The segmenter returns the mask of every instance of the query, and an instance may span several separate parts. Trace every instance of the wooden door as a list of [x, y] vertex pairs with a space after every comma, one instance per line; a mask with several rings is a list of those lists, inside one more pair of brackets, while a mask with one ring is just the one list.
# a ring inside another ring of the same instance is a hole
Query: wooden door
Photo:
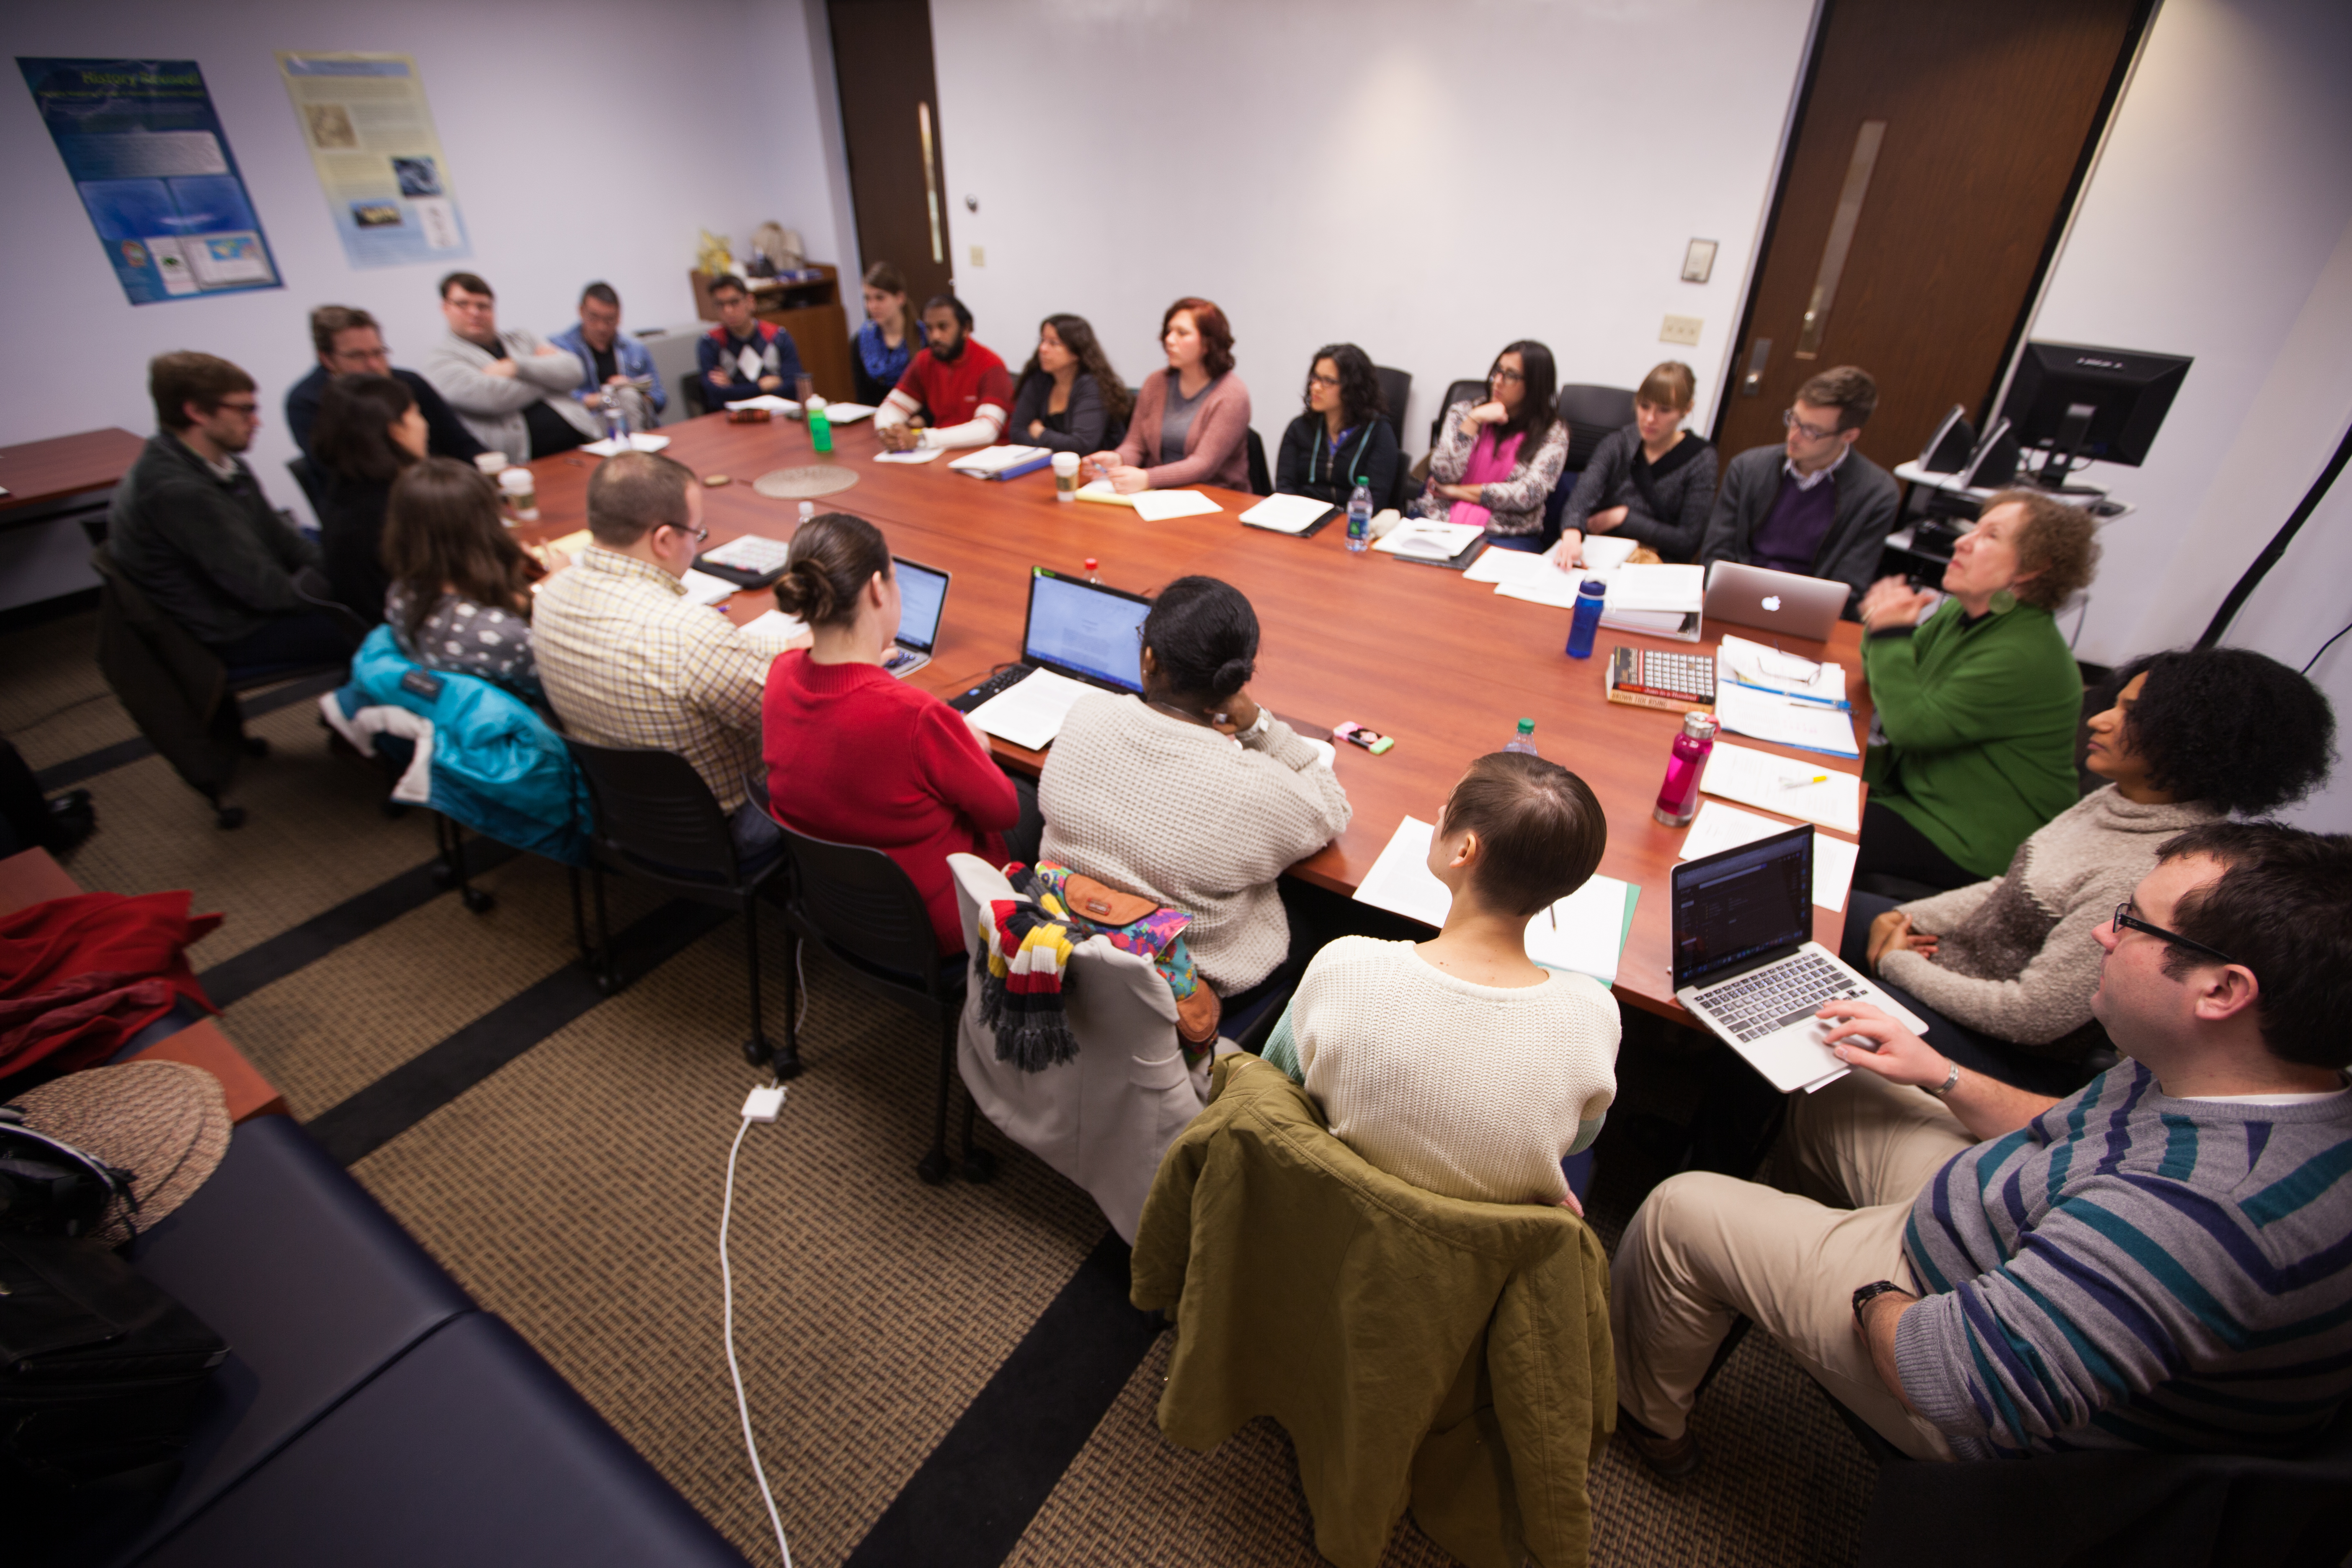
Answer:
[[[907, 278], [913, 306], [952, 289], [952, 254], [941, 156], [928, 0], [829, 0], [828, 10], [859, 249], [866, 266], [887, 259]], [[857, 319], [856, 280], [845, 279], [844, 303]]]
[[[1796, 132], [1738, 338], [1729, 395], [1718, 402], [1715, 437], [1726, 456], [1784, 439], [1781, 415], [1806, 377], [1836, 365], [1858, 364], [1876, 379], [1880, 402], [1859, 446], [1885, 468], [1916, 457], [1952, 404], [1966, 405], [1979, 429], [2153, 4], [2137, 0], [1827, 0]], [[1819, 291], [1824, 307], [1806, 321]]]

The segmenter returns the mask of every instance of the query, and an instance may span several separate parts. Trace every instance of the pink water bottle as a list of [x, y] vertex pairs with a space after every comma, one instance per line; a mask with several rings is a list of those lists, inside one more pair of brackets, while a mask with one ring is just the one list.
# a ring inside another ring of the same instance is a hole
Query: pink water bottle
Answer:
[[1685, 715], [1683, 731], [1673, 741], [1669, 763], [1654, 810], [1654, 818], [1663, 825], [1678, 827], [1687, 825], [1696, 814], [1703, 773], [1719, 727], [1717, 719], [1706, 713], [1689, 712]]

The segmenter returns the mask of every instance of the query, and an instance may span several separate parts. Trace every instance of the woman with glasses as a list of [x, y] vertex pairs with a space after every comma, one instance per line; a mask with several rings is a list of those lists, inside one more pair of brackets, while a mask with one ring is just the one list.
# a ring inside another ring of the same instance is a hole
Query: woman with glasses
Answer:
[[1695, 561], [1717, 487], [1717, 455], [1709, 441], [1682, 427], [1695, 403], [1695, 374], [1681, 362], [1664, 362], [1648, 373], [1634, 394], [1635, 422], [1604, 437], [1579, 478], [1563, 511], [1555, 563], [1563, 572], [1581, 564], [1581, 541], [1591, 532], [1631, 539], [1671, 563]]
[[1556, 411], [1556, 368], [1551, 352], [1540, 342], [1524, 340], [1507, 345], [1496, 357], [1487, 377], [1487, 399], [1458, 402], [1445, 411], [1438, 441], [1430, 454], [1427, 486], [1413, 506], [1414, 516], [1484, 527], [1491, 542], [1514, 550], [1539, 551], [1544, 508], [1564, 468], [1570, 429]]
[[1123, 435], [1131, 401], [1085, 318], [1059, 313], [1041, 322], [1037, 348], [1017, 380], [1015, 398], [1005, 437], [1009, 441], [1084, 455], [1099, 450]]
[[2087, 721], [2084, 767], [2107, 782], [2024, 840], [2002, 875], [1906, 904], [1857, 891], [1848, 901], [1843, 956], [1872, 970], [1930, 1026], [1929, 1038], [1963, 1065], [2041, 1092], [2069, 1092], [2082, 1081], [2084, 1058], [2106, 1042], [2090, 1010], [2103, 956], [2093, 931], [2113, 920], [2171, 836], [2233, 814], [2261, 816], [2300, 798], [2325, 781], [2332, 758], [2333, 713], [2326, 698], [2304, 675], [2248, 649], [2210, 648], [2149, 655], [2118, 668], [2105, 689], [2108, 705]]
[[1351, 343], [1338, 343], [1320, 348], [1312, 361], [1304, 393], [1304, 412], [1290, 423], [1281, 440], [1275, 475], [1275, 492], [1306, 496], [1344, 507], [1359, 484], [1368, 487], [1375, 508], [1388, 505], [1399, 468], [1399, 446], [1372, 363], [1361, 349]]
[[1164, 311], [1161, 336], [1168, 369], [1144, 379], [1126, 436], [1115, 448], [1094, 452], [1086, 460], [1120, 493], [1206, 484], [1244, 491], [1251, 489], [1246, 444], [1252, 411], [1248, 391], [1234, 371], [1234, 335], [1223, 311], [1211, 300], [1185, 296]]

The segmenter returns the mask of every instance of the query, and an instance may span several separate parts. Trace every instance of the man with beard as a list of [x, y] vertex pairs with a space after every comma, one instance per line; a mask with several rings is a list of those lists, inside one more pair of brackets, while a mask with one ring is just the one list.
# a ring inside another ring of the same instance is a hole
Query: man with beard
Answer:
[[[1001, 356], [969, 337], [973, 319], [968, 308], [951, 293], [932, 297], [921, 313], [929, 346], [918, 354], [876, 416], [877, 439], [889, 450], [985, 447], [999, 440], [1013, 399], [1013, 381]], [[919, 410], [927, 413], [928, 427], [910, 423]]]

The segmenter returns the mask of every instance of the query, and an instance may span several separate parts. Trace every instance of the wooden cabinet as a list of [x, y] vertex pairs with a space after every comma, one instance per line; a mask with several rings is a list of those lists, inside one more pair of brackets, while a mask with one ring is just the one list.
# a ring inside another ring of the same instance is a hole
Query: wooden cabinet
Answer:
[[[852, 354], [836, 266], [812, 263], [822, 277], [786, 282], [771, 279], [750, 279], [757, 317], [791, 332], [804, 372], [811, 376], [819, 394], [830, 401], [853, 401], [855, 395]], [[720, 318], [709, 289], [711, 278], [698, 271], [689, 271], [698, 317], [715, 322]], [[792, 396], [792, 388], [783, 388], [783, 395]]]

